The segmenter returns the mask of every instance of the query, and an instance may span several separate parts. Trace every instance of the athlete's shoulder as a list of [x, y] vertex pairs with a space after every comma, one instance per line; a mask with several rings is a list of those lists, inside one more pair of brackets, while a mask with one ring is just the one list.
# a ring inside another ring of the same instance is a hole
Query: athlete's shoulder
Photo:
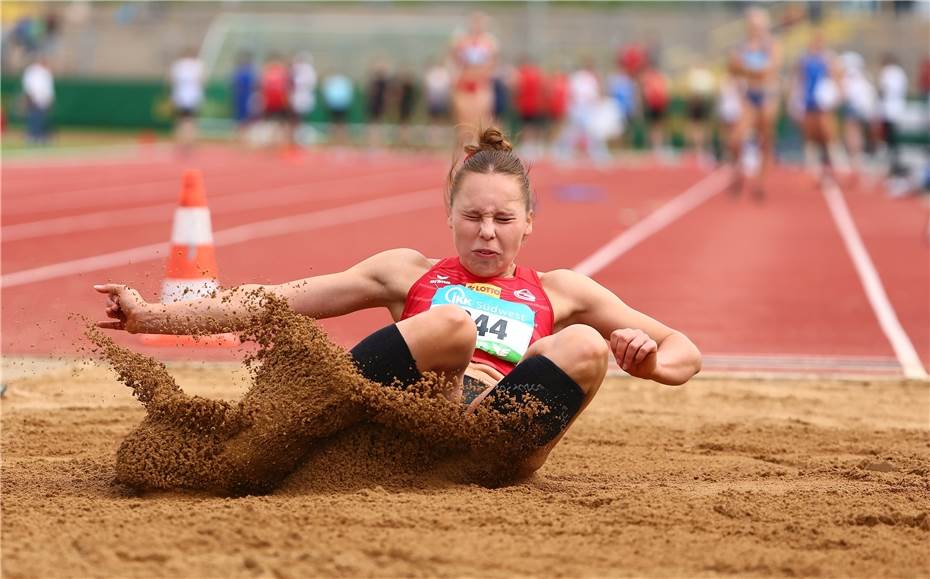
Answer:
[[545, 272], [537, 272], [541, 283], [547, 292], [569, 293], [568, 294], [583, 292], [587, 289], [598, 285], [596, 282], [587, 276], [571, 269], [558, 269]]

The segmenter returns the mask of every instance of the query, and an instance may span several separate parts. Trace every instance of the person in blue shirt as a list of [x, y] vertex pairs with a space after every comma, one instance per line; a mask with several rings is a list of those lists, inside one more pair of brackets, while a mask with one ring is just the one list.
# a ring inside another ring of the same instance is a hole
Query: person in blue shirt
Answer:
[[798, 92], [798, 103], [803, 110], [802, 125], [805, 141], [815, 146], [818, 153], [821, 170], [819, 176], [822, 182], [833, 178], [833, 162], [830, 151], [835, 138], [835, 124], [834, 111], [840, 100], [839, 86], [835, 78], [838, 74], [833, 55], [826, 48], [822, 31], [817, 30], [812, 37], [809, 47], [797, 63], [795, 88]]
[[257, 74], [251, 54], [244, 52], [239, 55], [231, 80], [232, 113], [241, 133], [253, 119], [254, 107], [254, 96], [257, 84]]

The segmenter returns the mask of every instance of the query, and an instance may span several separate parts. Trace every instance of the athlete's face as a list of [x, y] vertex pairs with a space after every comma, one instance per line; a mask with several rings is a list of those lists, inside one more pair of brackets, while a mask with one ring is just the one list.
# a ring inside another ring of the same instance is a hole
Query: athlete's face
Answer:
[[471, 272], [480, 277], [489, 277], [510, 275], [516, 257], [525, 240], [532, 230], [532, 213], [527, 211], [518, 180], [514, 176], [494, 173], [490, 174], [469, 173], [464, 178], [450, 208], [448, 222], [453, 233], [454, 243], [462, 264]]

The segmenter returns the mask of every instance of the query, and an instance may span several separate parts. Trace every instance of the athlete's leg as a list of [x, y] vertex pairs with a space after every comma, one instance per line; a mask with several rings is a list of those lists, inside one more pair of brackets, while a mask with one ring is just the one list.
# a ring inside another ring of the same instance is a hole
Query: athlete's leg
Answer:
[[[605, 340], [598, 332], [589, 326], [573, 325], [533, 343], [520, 363], [495, 388], [490, 389], [472, 403], [472, 409], [497, 390], [521, 400], [523, 394], [530, 394], [549, 406], [551, 412], [540, 417], [545, 439], [540, 447], [526, 458], [521, 469], [521, 474], [528, 475], [541, 467], [548, 455], [580, 413], [594, 397], [606, 374], [609, 349]], [[491, 398], [492, 407], [500, 403], [498, 398]]]
[[432, 371], [444, 375], [456, 384], [456, 393], [461, 391], [462, 375], [472, 356], [476, 340], [476, 326], [465, 311], [455, 306], [445, 304], [381, 329], [361, 341], [351, 352], [354, 361], [366, 378], [389, 385], [399, 382], [403, 387], [419, 380], [423, 372]]
[[765, 179], [770, 168], [774, 164], [775, 150], [775, 125], [777, 118], [777, 100], [770, 96], [757, 113], [757, 133], [759, 138], [760, 158], [760, 163], [755, 194], [758, 199], [763, 199], [765, 194], [764, 185]]

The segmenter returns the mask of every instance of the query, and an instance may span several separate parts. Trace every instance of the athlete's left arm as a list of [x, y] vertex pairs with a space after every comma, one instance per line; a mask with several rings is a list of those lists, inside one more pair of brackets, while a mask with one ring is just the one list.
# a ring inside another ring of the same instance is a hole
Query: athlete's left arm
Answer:
[[629, 306], [611, 291], [586, 276], [570, 270], [558, 270], [545, 274], [547, 292], [555, 295], [554, 306], [564, 309], [556, 324], [561, 327], [579, 323], [591, 326], [609, 341], [611, 350], [621, 368], [631, 375], [670, 385], [682, 385], [700, 371], [702, 362], [700, 352], [694, 343], [682, 333]]

